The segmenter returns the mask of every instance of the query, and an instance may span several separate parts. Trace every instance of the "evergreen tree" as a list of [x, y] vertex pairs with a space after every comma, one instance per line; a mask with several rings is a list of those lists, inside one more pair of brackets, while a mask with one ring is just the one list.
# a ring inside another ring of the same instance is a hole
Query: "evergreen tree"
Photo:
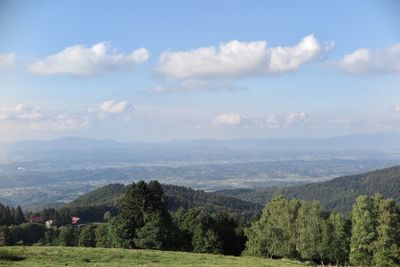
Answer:
[[14, 220], [11, 215], [10, 210], [11, 209], [7, 206], [5, 206], [0, 203], [0, 225], [10, 225], [12, 224]]
[[14, 218], [15, 218], [14, 220], [17, 225], [21, 224], [25, 222], [25, 217], [20, 206], [19, 205], [15, 211], [15, 215]]

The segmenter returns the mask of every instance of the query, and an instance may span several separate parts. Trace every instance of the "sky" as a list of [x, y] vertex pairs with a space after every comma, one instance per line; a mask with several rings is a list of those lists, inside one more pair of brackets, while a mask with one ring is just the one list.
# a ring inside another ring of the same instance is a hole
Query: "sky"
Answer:
[[163, 141], [179, 139], [287, 138], [292, 137], [326, 137], [359, 133], [400, 132], [400, 2], [395, 0], [357, 1], [260, 1], [253, 0], [167, 1], [22, 1], [0, 0], [0, 142], [28, 139], [49, 139], [70, 136], [114, 139], [124, 141]]

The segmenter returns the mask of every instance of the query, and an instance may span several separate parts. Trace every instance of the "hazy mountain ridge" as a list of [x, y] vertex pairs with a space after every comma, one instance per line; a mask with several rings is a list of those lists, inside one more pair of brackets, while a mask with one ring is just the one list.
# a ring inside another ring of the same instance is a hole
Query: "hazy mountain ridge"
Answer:
[[219, 192], [227, 195], [256, 203], [263, 204], [267, 202], [274, 196], [281, 194], [289, 198], [294, 198], [308, 200], [318, 200], [326, 209], [334, 209], [342, 212], [349, 213], [356, 197], [360, 195], [372, 195], [375, 193], [380, 193], [386, 198], [393, 198], [400, 203], [400, 166], [396, 166], [361, 174], [339, 177], [328, 181], [289, 187], [273, 187], [265, 189], [248, 189], [226, 190]]

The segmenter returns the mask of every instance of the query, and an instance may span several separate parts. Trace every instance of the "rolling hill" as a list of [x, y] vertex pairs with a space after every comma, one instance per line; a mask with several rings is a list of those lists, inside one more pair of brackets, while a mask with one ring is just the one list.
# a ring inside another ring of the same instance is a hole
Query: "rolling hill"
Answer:
[[345, 213], [351, 212], [352, 205], [356, 197], [360, 195], [371, 195], [375, 193], [380, 193], [386, 198], [393, 198], [400, 203], [400, 166], [396, 166], [362, 174], [339, 177], [328, 181], [289, 187], [274, 187], [262, 189], [242, 189], [226, 190], [219, 192], [226, 195], [255, 203], [264, 204], [270, 200], [274, 196], [281, 194], [289, 198], [294, 198], [306, 200], [317, 200], [327, 209], [333, 209]]
[[[168, 185], [163, 185], [164, 190], [168, 205], [168, 208], [172, 211], [176, 210], [181, 207], [187, 209], [196, 207], [200, 207], [211, 212], [224, 210], [235, 213], [240, 213], [250, 216], [261, 210], [262, 205], [250, 202], [222, 194], [216, 193], [210, 193], [200, 190], [196, 190], [182, 186]], [[109, 184], [81, 196], [68, 204], [68, 206], [89, 206], [112, 205], [117, 205], [119, 200], [125, 191], [126, 186], [122, 184]]]

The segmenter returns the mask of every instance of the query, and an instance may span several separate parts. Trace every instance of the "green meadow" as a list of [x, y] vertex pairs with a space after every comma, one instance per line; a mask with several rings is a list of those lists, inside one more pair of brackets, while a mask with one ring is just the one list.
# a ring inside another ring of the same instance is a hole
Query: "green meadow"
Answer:
[[32, 246], [30, 247], [6, 247], [0, 248], [0, 266], [30, 266], [28, 267], [45, 266], [278, 266], [287, 267], [294, 266], [307, 266], [298, 262], [287, 260], [277, 260], [253, 257], [238, 257], [209, 254], [148, 250], [124, 249], [96, 248], [66, 247], [54, 247]]

